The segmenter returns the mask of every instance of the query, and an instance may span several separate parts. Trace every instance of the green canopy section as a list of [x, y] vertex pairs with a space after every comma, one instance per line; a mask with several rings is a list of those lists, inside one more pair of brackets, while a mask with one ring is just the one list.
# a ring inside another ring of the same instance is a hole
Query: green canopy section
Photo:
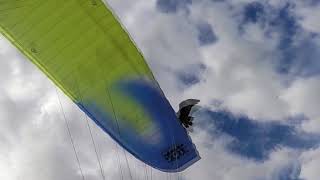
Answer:
[[[52, 80], [71, 98], [75, 101], [79, 101], [79, 95], [75, 94], [80, 90], [83, 95], [92, 89], [105, 91], [105, 87], [97, 87], [103, 86], [107, 83], [111, 84], [124, 76], [146, 76], [152, 79], [152, 75], [143, 58], [130, 38], [112, 13], [101, 0], [0, 0], [0, 22], [1, 32]], [[88, 85], [95, 88], [88, 89]]]

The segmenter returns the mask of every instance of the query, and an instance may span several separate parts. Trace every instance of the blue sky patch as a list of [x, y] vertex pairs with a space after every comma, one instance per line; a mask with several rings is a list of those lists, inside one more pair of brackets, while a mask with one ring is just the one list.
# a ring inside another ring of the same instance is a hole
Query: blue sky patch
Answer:
[[[275, 15], [266, 22], [265, 22], [268, 26], [267, 33], [272, 32], [276, 32], [280, 35], [278, 44], [277, 49], [280, 55], [278, 59], [273, 60], [275, 67], [276, 72], [285, 75], [292, 75], [293, 67], [294, 69], [295, 64], [301, 64], [301, 59], [297, 58], [296, 50], [297, 50], [296, 46], [299, 46], [299, 42], [294, 40], [300, 36], [301, 36], [301, 28], [297, 21], [297, 17], [291, 13], [295, 5], [288, 3], [280, 9], [276, 9], [270, 6], [271, 10]], [[297, 76], [300, 73], [296, 73]]]
[[161, 12], [168, 13], [175, 13], [180, 8], [186, 8], [187, 6], [188, 5], [192, 3], [192, 0], [157, 0], [156, 6]]
[[206, 23], [202, 23], [197, 26], [198, 32], [198, 38], [200, 45], [208, 45], [216, 42], [218, 39], [212, 28], [210, 24]]
[[284, 74], [288, 74], [292, 76], [307, 77], [318, 75], [320, 72], [320, 63], [319, 59], [320, 55], [320, 48], [318, 44], [314, 41], [314, 38], [306, 38], [304, 39], [299, 41], [298, 43], [289, 45], [281, 53], [282, 57], [281, 55], [280, 61], [277, 66], [279, 72]]
[[292, 4], [287, 3], [283, 8], [279, 9], [276, 16], [269, 23], [270, 27], [270, 31], [275, 31], [280, 34], [280, 38], [278, 46], [278, 51], [280, 56], [279, 59], [274, 60], [275, 68], [277, 72], [283, 75], [287, 75], [293, 79], [296, 77], [308, 77], [312, 76], [319, 75], [320, 71], [320, 61], [317, 59], [320, 55], [320, 48], [318, 43], [316, 43], [318, 35], [306, 31], [298, 24], [298, 18], [292, 12], [296, 6]]
[[291, 79], [295, 79], [295, 77], [308, 77], [320, 74], [320, 61], [317, 59], [320, 55], [319, 44], [315, 42], [317, 35], [304, 31], [298, 22], [298, 17], [293, 12], [295, 8], [295, 4], [289, 2], [279, 8], [274, 7], [267, 3], [253, 2], [244, 6], [243, 15], [243, 21], [239, 25], [240, 32], [246, 28], [246, 24], [251, 23], [258, 23], [265, 29], [267, 38], [270, 33], [276, 33], [279, 35], [279, 39], [276, 51], [279, 55], [277, 59], [272, 59], [272, 63], [277, 73], [288, 76]]
[[295, 6], [287, 2], [287, 4], [277, 12], [277, 16], [276, 16], [271, 20], [270, 25], [281, 33], [281, 40], [279, 44], [279, 48], [281, 49], [285, 49], [292, 44], [294, 36], [295, 36], [298, 31], [299, 25], [298, 25], [296, 17], [291, 13], [291, 9]]
[[305, 133], [307, 132], [298, 132], [296, 128], [292, 125], [282, 124], [278, 122], [261, 122], [247, 118], [249, 117], [242, 116], [238, 117], [227, 111], [206, 111], [204, 112], [200, 112], [209, 116], [210, 118], [200, 120], [198, 125], [205, 129], [210, 126], [210, 124], [214, 125], [215, 129], [208, 129], [213, 136], [224, 134], [229, 136], [235, 139], [227, 147], [230, 151], [242, 156], [259, 161], [263, 161], [269, 158], [270, 153], [278, 148], [287, 147], [301, 150], [305, 150], [319, 146], [320, 140], [320, 135]]
[[183, 71], [180, 71], [176, 72], [177, 77], [182, 83], [183, 84], [189, 87], [200, 82], [201, 80], [201, 76], [202, 72], [206, 69], [205, 65], [201, 64], [197, 64], [187, 67], [185, 67]]
[[199, 81], [200, 83], [200, 79], [197, 74], [195, 74], [192, 72], [178, 72], [177, 75], [179, 80], [184, 84], [190, 86], [198, 83]]
[[244, 22], [250, 22], [255, 23], [259, 21], [260, 17], [262, 17], [263, 16], [265, 12], [264, 11], [264, 5], [259, 2], [248, 3], [244, 8]]

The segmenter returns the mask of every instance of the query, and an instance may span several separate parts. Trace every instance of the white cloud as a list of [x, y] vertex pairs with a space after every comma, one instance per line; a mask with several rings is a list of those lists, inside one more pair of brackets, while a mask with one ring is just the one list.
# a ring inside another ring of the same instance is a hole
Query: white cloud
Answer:
[[299, 21], [303, 27], [304, 28], [309, 31], [316, 33], [320, 33], [320, 26], [319, 22], [320, 12], [320, 5], [301, 5], [296, 7], [296, 14], [301, 17]]
[[319, 98], [318, 93], [320, 90], [320, 80], [318, 76], [306, 79], [300, 79], [295, 82], [284, 94], [282, 98], [286, 99], [287, 102], [289, 102], [290, 110], [292, 114], [303, 114], [310, 118], [310, 120], [305, 122], [303, 125], [304, 130], [307, 131], [318, 133], [320, 132], [320, 113], [318, 108], [320, 105], [320, 96]]
[[319, 179], [320, 174], [319, 170], [320, 156], [320, 149], [315, 149], [303, 153], [301, 158], [302, 160], [302, 167], [300, 177], [301, 178], [309, 180], [315, 180]]
[[[288, 87], [282, 83], [286, 78], [276, 73], [271, 62], [279, 57], [277, 50], [278, 36], [264, 37], [266, 29], [259, 25], [251, 23], [246, 26], [240, 34], [238, 28], [244, 2], [252, 0], [219, 2], [204, 0], [195, 2], [190, 6], [189, 13], [181, 11], [175, 14], [162, 14], [155, 9], [155, 1], [124, 1], [108, 0], [142, 51], [171, 103], [176, 109], [179, 102], [186, 98], [200, 98], [203, 105], [213, 109], [212, 100], [217, 99], [222, 101], [224, 107], [232, 112], [245, 114], [257, 120], [283, 120], [292, 115], [304, 114], [311, 119], [302, 125], [305, 131], [320, 132], [320, 116], [318, 109], [320, 100], [318, 95], [320, 82], [317, 76], [306, 79], [297, 79]], [[67, 132], [63, 120], [54, 86], [47, 78], [1, 37], [0, 42], [0, 148], [0, 179], [16, 180], [22, 177], [26, 179], [79, 179], [79, 173]], [[208, 132], [197, 129], [192, 135], [199, 149], [202, 159], [180, 175], [188, 179], [218, 179], [225, 180], [276, 179], [282, 169], [296, 163], [299, 153], [291, 149], [279, 149], [272, 153], [269, 159], [263, 162], [255, 162], [226, 151], [225, 145], [230, 141], [230, 137], [211, 139]], [[101, 179], [99, 169], [83, 115], [75, 105], [62, 96], [64, 106], [76, 144], [85, 175], [90, 179]], [[129, 176], [122, 150], [118, 150], [113, 141], [90, 121], [101, 154], [106, 175], [112, 179], [121, 179], [117, 157], [119, 152], [124, 176], [128, 178]], [[175, 74], [179, 71], [184, 71], [188, 66], [202, 64], [206, 67], [199, 76], [200, 81], [190, 87], [183, 84]], [[302, 154], [303, 163], [301, 177], [312, 180], [317, 174], [316, 167], [319, 154], [315, 150]], [[197, 38], [197, 23], [207, 22], [213, 29], [218, 38], [216, 43], [201, 48]], [[316, 22], [317, 7], [304, 7], [297, 10], [297, 14], [303, 18], [299, 21], [305, 29], [314, 32], [319, 32]], [[128, 154], [132, 175], [137, 178], [146, 176], [143, 164]], [[153, 170], [154, 178], [164, 179], [167, 175], [174, 179], [177, 175], [170, 175]], [[283, 7], [285, 1], [268, 1], [272, 6]]]

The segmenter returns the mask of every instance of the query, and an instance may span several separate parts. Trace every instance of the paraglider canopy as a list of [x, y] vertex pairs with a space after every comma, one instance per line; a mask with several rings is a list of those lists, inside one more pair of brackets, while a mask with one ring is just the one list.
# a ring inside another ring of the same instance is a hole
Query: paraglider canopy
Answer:
[[[142, 55], [115, 16], [101, 0], [26, 0], [22, 1], [12, 0], [2, 0], [0, 8], [0, 30], [16, 47], [44, 73], [70, 98], [103, 130], [125, 149], [137, 158], [153, 167], [166, 172], [175, 172], [180, 171], [188, 167], [199, 159], [197, 151], [186, 131], [179, 122], [174, 111], [164, 95]], [[168, 155], [163, 155], [168, 151], [176, 152]]]

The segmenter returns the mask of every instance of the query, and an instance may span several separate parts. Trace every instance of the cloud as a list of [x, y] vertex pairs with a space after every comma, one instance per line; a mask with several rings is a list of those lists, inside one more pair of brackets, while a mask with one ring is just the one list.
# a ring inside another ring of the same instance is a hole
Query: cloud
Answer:
[[314, 180], [318, 179], [320, 174], [319, 171], [318, 165], [320, 162], [320, 150], [319, 148], [317, 149], [313, 149], [309, 151], [303, 153], [301, 157], [303, 166], [302, 167], [300, 177], [304, 179], [313, 180]]
[[290, 110], [294, 113], [302, 113], [306, 115], [309, 119], [309, 121], [307, 121], [302, 124], [305, 131], [314, 132], [320, 132], [320, 128], [319, 121], [320, 116], [319, 112], [317, 108], [319, 105], [319, 96], [316, 94], [318, 93], [320, 89], [319, 82], [319, 78], [320, 77], [316, 76], [314, 77], [305, 79], [303, 78], [298, 79], [287, 91], [288, 92], [283, 95], [283, 98], [290, 102]]
[[[129, 170], [126, 163], [127, 156], [132, 176], [137, 179], [153, 175], [154, 178], [163, 179], [169, 177], [173, 179], [216, 179], [226, 180], [233, 179], [247, 180], [254, 179], [317, 179], [318, 150], [317, 146], [320, 129], [319, 98], [319, 39], [316, 14], [320, 4], [312, 1], [300, 2], [268, 0], [264, 1], [242, 0], [200, 0], [196, 1], [152, 0], [123, 1], [109, 0], [108, 1], [141, 50], [173, 107], [177, 109], [179, 102], [187, 98], [199, 98], [207, 111], [197, 115], [199, 124], [191, 135], [199, 150], [202, 159], [184, 172], [179, 174], [168, 174], [153, 170], [120, 149], [115, 143], [90, 121], [106, 175], [111, 179], [129, 178]], [[54, 85], [3, 38], [0, 38], [0, 120], [1, 124], [0, 129], [0, 178], [12, 180], [22, 178], [27, 179], [80, 179], [80, 174], [61, 112]], [[89, 179], [101, 179], [100, 171], [87, 127], [84, 115], [79, 109], [60, 93], [85, 176]]]
[[299, 16], [299, 23], [301, 23], [302, 27], [307, 30], [311, 32], [318, 33], [320, 32], [320, 27], [318, 22], [317, 24], [317, 17], [319, 17], [319, 9], [320, 7], [319, 2], [315, 1], [307, 1], [303, 3], [301, 3], [301, 5], [297, 7], [297, 9], [295, 13]]
[[[292, 110], [295, 98], [286, 98], [291, 94], [292, 88], [299, 84], [299, 76], [315, 78], [315, 73], [309, 73], [318, 67], [313, 65], [303, 67], [301, 63], [307, 54], [295, 57], [294, 53], [303, 52], [304, 43], [315, 43], [316, 39], [301, 27], [295, 13], [296, 6], [285, 1], [266, 1], [256, 4], [251, 7], [252, 1], [204, 1], [195, 1], [188, 5], [188, 13], [174, 12], [152, 12], [152, 22], [146, 20], [143, 12], [134, 12], [130, 17], [137, 20], [134, 28], [131, 22], [129, 28], [141, 49], [173, 106], [186, 98], [196, 97], [201, 99], [202, 104], [212, 110], [216, 110], [216, 101], [222, 107], [227, 109], [237, 117], [242, 114], [246, 115], [254, 129], [260, 127], [261, 131], [254, 132], [248, 131], [249, 135], [261, 137], [261, 141], [266, 137], [271, 143], [255, 141], [251, 142], [248, 138], [234, 141], [240, 143], [235, 145], [236, 149], [247, 143], [253, 148], [260, 148], [260, 157], [270, 157], [261, 163], [248, 160], [255, 166], [271, 169], [265, 174], [256, 174], [250, 171], [251, 175], [244, 173], [244, 168], [237, 170], [245, 174], [243, 179], [298, 179], [300, 171], [300, 163], [294, 159], [300, 156], [298, 152], [314, 147], [318, 143], [311, 143], [318, 137], [308, 133], [311, 129], [303, 127], [309, 122], [314, 122], [307, 111], [308, 107], [303, 110]], [[227, 152], [229, 146], [217, 145], [213, 147], [224, 146], [217, 154], [211, 147], [206, 150], [202, 149], [207, 146], [212, 147], [212, 139], [203, 137], [206, 141], [202, 144], [197, 141], [198, 134], [193, 137], [197, 145], [206, 158], [201, 160], [195, 167], [191, 167], [186, 176], [192, 177], [191, 173], [206, 179], [214, 177], [218, 179], [227, 179], [228, 175], [214, 175], [227, 171], [212, 165], [214, 161], [220, 166], [224, 162], [232, 168], [232, 163], [224, 159], [220, 161], [212, 159], [213, 155], [226, 153], [227, 157], [248, 161], [246, 158], [240, 158]], [[211, 26], [218, 42], [201, 47], [197, 42], [197, 24], [204, 22]], [[280, 157], [288, 157], [287, 164], [277, 168], [269, 166], [278, 152]], [[289, 126], [285, 124], [299, 114], [303, 114], [305, 118], [301, 123]], [[189, 73], [190, 64], [201, 64], [201, 71], [197, 73]], [[276, 129], [281, 129], [283, 134], [276, 134], [284, 138], [279, 139], [271, 133]], [[294, 146], [294, 141], [301, 142], [301, 147]], [[262, 152], [264, 145], [270, 147], [266, 152]], [[247, 156], [257, 159], [254, 155], [247, 152]], [[238, 177], [242, 174], [233, 174], [228, 177]], [[224, 144], [231, 139], [220, 140]], [[144, 30], [137, 28], [144, 24]], [[305, 132], [301, 133], [299, 129], [301, 126]], [[205, 170], [207, 166], [215, 170]], [[180, 72], [185, 69], [185, 73], [181, 76]], [[312, 54], [317, 58], [317, 53], [307, 53]], [[243, 161], [238, 160], [239, 164], [243, 165]], [[248, 7], [253, 8], [248, 13]], [[283, 151], [290, 152], [288, 156]], [[306, 94], [300, 91], [299, 95]], [[318, 47], [312, 45], [311, 49]], [[239, 138], [237, 133], [234, 138]], [[293, 57], [289, 62], [289, 56]], [[192, 59], [182, 57], [193, 57]]]

